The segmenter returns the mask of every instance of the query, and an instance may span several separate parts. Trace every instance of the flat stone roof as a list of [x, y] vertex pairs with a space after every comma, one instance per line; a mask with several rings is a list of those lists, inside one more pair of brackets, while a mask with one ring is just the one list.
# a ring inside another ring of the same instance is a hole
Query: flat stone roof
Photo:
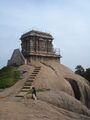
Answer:
[[44, 38], [52, 39], [53, 41], [53, 38], [51, 34], [49, 33], [39, 31], [33, 30], [30, 31], [22, 35], [20, 39], [22, 40], [23, 39], [26, 37], [32, 36], [36, 36]]

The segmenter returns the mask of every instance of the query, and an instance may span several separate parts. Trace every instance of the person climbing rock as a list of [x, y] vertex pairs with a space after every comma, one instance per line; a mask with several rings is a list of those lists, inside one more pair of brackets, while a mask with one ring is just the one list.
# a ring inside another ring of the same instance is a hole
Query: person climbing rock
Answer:
[[37, 100], [36, 94], [36, 90], [35, 87], [32, 87], [32, 99]]

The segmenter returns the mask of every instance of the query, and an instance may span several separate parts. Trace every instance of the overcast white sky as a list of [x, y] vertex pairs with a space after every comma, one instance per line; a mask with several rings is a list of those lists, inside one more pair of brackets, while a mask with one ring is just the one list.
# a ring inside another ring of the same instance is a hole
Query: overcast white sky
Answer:
[[90, 45], [90, 0], [0, 0], [0, 67], [2, 67], [7, 64], [7, 60], [11, 57], [11, 55], [14, 49], [19, 48], [20, 48], [20, 41], [19, 39], [22, 34], [33, 29], [51, 33], [53, 35], [54, 39], [54, 45], [56, 48], [60, 48], [62, 57], [61, 62], [65, 65], [74, 70], [75, 66], [77, 65], [81, 65], [86, 68], [90, 66], [90, 51], [89, 53]]

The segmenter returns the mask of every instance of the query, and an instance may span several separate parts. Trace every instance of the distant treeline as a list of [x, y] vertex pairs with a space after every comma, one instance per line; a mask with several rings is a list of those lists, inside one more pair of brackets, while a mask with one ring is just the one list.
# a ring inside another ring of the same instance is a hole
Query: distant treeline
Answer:
[[84, 69], [81, 65], [77, 65], [75, 69], [75, 73], [80, 75], [89, 81], [90, 84], [90, 68], [88, 68]]

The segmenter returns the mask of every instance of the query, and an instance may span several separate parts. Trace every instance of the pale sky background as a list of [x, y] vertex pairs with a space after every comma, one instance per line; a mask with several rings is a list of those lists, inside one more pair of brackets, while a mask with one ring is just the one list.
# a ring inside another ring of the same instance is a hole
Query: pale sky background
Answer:
[[54, 47], [56, 48], [60, 48], [62, 57], [61, 62], [63, 64], [67, 66], [73, 70], [77, 65], [81, 65], [86, 68], [90, 67], [90, 17], [90, 0], [0, 0], [0, 68], [7, 64], [7, 60], [11, 57], [13, 50], [17, 48], [20, 48], [20, 41], [19, 39], [22, 34], [33, 29], [51, 33], [53, 35], [54, 39]]

